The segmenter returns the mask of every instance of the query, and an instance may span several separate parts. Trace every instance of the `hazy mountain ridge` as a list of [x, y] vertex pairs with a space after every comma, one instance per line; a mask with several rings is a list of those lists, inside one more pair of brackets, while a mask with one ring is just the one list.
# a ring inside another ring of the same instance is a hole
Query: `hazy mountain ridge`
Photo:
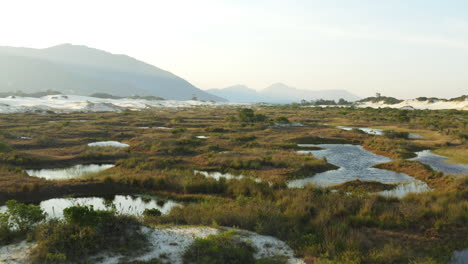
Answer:
[[359, 97], [351, 93], [344, 90], [303, 90], [288, 86], [282, 83], [276, 83], [262, 90], [258, 91], [255, 90], [243, 85], [237, 85], [221, 89], [214, 89], [206, 90], [210, 93], [227, 99], [233, 102], [256, 102], [279, 103], [284, 103], [299, 102], [302, 100], [315, 100], [322, 99], [335, 100], [337, 101], [342, 98], [348, 101], [355, 101], [359, 99]]
[[210, 94], [197, 88], [185, 80], [169, 72], [125, 55], [117, 55], [84, 46], [65, 44], [45, 49], [39, 49], [4, 47], [0, 47], [0, 92], [11, 92], [15, 91], [32, 92], [51, 90], [59, 91], [66, 94], [88, 95], [95, 92], [107, 93], [119, 96], [129, 96], [133, 95], [148, 96], [159, 96], [167, 99], [184, 100], [191, 99], [193, 95], [202, 100], [224, 101], [224, 99]]

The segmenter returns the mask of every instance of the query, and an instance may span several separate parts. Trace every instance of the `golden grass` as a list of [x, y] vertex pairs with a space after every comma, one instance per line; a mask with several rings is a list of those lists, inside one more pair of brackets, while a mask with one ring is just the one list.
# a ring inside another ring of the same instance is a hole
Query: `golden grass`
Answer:
[[462, 145], [462, 146], [446, 148], [442, 148], [436, 149], [432, 151], [436, 154], [448, 157], [448, 162], [456, 164], [458, 163], [468, 165], [468, 146], [466, 145]]
[[385, 163], [378, 164], [374, 166], [376, 168], [390, 170], [401, 173], [407, 174], [417, 179], [428, 183], [432, 188], [441, 189], [445, 188], [449, 185], [454, 181], [453, 177], [449, 175], [445, 175], [441, 172], [437, 172], [433, 170], [430, 166], [423, 164], [419, 161], [401, 160], [397, 160]]

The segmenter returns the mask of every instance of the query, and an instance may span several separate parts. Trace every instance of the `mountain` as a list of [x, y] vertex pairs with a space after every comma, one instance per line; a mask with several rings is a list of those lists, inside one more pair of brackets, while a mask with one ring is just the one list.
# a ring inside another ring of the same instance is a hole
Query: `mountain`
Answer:
[[244, 85], [236, 85], [221, 89], [211, 89], [206, 91], [220, 97], [225, 98], [232, 102], [246, 103], [261, 102], [266, 102], [268, 98], [266, 98], [260, 94], [255, 90], [248, 87]]
[[221, 89], [211, 89], [206, 91], [210, 93], [227, 99], [233, 102], [256, 102], [279, 103], [284, 103], [299, 102], [304, 99], [309, 101], [319, 99], [336, 100], [336, 101], [342, 98], [348, 101], [355, 101], [359, 99], [357, 96], [344, 90], [303, 90], [288, 86], [282, 83], [276, 83], [260, 91], [255, 90], [242, 85], [237, 85]]
[[338, 100], [342, 98], [348, 101], [355, 101], [359, 99], [359, 97], [345, 90], [303, 90], [288, 86], [282, 83], [277, 83], [268, 87], [261, 91], [261, 94], [268, 97], [272, 100], [278, 102], [298, 102], [303, 99], [308, 100], [326, 99], [327, 100]]
[[129, 96], [133, 95], [146, 96], [158, 96], [166, 99], [183, 100], [188, 100], [195, 96], [201, 100], [225, 101], [225, 99], [210, 94], [197, 88], [185, 80], [169, 72], [125, 55], [118, 55], [87, 47], [68, 44], [65, 44], [44, 49], [17, 48], [11, 47], [0, 47], [0, 92], [8, 92], [21, 91], [29, 93], [48, 90], [58, 91], [65, 94], [88, 95], [95, 93], [106, 93], [118, 96]]

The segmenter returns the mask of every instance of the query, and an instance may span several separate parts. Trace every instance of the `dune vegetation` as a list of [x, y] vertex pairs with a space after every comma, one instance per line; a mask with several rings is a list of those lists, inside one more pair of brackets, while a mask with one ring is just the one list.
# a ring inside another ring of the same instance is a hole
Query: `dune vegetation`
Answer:
[[[15, 114], [0, 115], [0, 205], [8, 205], [0, 215], [0, 246], [26, 240], [37, 243], [30, 256], [33, 263], [72, 263], [83, 257], [91, 258], [104, 252], [132, 256], [148, 250], [147, 237], [139, 231], [144, 227], [154, 228], [183, 225], [239, 228], [274, 237], [286, 242], [305, 263], [448, 263], [453, 251], [468, 248], [468, 177], [461, 175], [449, 175], [433, 170], [429, 165], [407, 159], [415, 156], [416, 151], [430, 149], [439, 154], [450, 156], [452, 162], [466, 163], [463, 155], [468, 145], [467, 137], [467, 111], [448, 110], [444, 111], [355, 108], [337, 108], [304, 107], [295, 104], [280, 106], [255, 106], [247, 110], [232, 106], [161, 109], [119, 113]], [[420, 193], [411, 193], [402, 198], [379, 196], [377, 192], [394, 188], [396, 184], [355, 180], [328, 187], [308, 186], [301, 188], [288, 188], [287, 183], [292, 180], [311, 177], [340, 167], [323, 158], [302, 154], [297, 151], [322, 149], [320, 144], [347, 144], [362, 145], [366, 150], [393, 159], [374, 167], [406, 174], [429, 185], [433, 191]], [[145, 194], [174, 199], [182, 204], [164, 215], [152, 210], [138, 216], [122, 215], [113, 208], [100, 210], [78, 205], [64, 210], [64, 219], [51, 219], [45, 216], [37, 204], [45, 199], [74, 196], [87, 197], [118, 194]], [[235, 234], [229, 232], [195, 240], [183, 256], [184, 263], [223, 263], [286, 263], [284, 256], [254, 259], [255, 249], [238, 239]], [[28, 176], [24, 169], [58, 168], [91, 163], [113, 163], [115, 167], [74, 179], [52, 180]], [[366, 134], [358, 130], [340, 130], [337, 125], [360, 127], [390, 128], [383, 136]], [[128, 144], [127, 148], [87, 146], [97, 141], [116, 141]], [[230, 175], [229, 179], [209, 177], [195, 171]], [[166, 263], [162, 256], [143, 263]], [[423, 138], [408, 138], [408, 133], [419, 133]], [[289, 122], [302, 124], [288, 126]], [[128, 239], [136, 243], [125, 243]]]

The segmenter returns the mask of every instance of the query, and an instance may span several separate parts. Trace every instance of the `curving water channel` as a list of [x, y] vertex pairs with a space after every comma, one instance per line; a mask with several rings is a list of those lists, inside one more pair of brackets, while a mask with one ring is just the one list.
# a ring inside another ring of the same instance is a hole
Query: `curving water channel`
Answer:
[[[341, 126], [337, 126], [337, 128], [348, 131], [350, 131], [353, 129], [357, 129], [362, 131], [367, 134], [373, 135], [377, 135], [379, 136], [383, 135], [383, 129], [368, 128], [360, 127]], [[422, 138], [422, 136], [417, 134], [409, 134], [409, 138]]]
[[46, 169], [34, 169], [26, 170], [26, 172], [29, 176], [33, 176], [43, 178], [50, 180], [59, 180], [77, 178], [81, 177], [87, 174], [94, 173], [105, 170], [111, 168], [115, 166], [114, 164], [78, 164], [80, 165], [75, 165], [71, 167], [64, 168]]
[[410, 160], [416, 160], [421, 162], [430, 166], [437, 171], [441, 171], [447, 174], [457, 174], [461, 173], [464, 174], [468, 174], [468, 165], [457, 164], [453, 164], [447, 163], [448, 158], [443, 156], [432, 153], [430, 150], [425, 150], [414, 153], [418, 155]]
[[405, 174], [395, 172], [371, 167], [377, 164], [391, 161], [391, 159], [386, 157], [375, 154], [363, 149], [363, 147], [358, 145], [342, 144], [320, 144], [315, 146], [322, 148], [321, 150], [308, 150], [298, 151], [298, 153], [305, 154], [312, 154], [318, 158], [326, 158], [329, 163], [339, 166], [339, 169], [316, 174], [312, 177], [290, 181], [287, 186], [294, 188], [303, 187], [309, 184], [314, 184], [320, 186], [330, 186], [358, 179], [362, 181], [378, 181], [384, 183], [399, 183], [413, 180], [413, 178]]
[[[115, 208], [118, 213], [122, 214], [126, 214], [139, 216], [147, 209], [151, 209], [155, 208], [159, 210], [164, 214], [169, 213], [171, 209], [176, 206], [180, 206], [182, 205], [172, 200], [165, 200], [151, 196], [116, 195], [111, 199], [107, 199], [100, 197], [67, 198], [55, 198], [42, 201], [39, 205], [47, 214], [48, 218], [63, 218], [63, 209], [69, 207], [78, 205], [85, 206], [93, 206], [94, 209], [101, 210]], [[6, 206], [0, 206], [0, 212], [6, 211]]]

